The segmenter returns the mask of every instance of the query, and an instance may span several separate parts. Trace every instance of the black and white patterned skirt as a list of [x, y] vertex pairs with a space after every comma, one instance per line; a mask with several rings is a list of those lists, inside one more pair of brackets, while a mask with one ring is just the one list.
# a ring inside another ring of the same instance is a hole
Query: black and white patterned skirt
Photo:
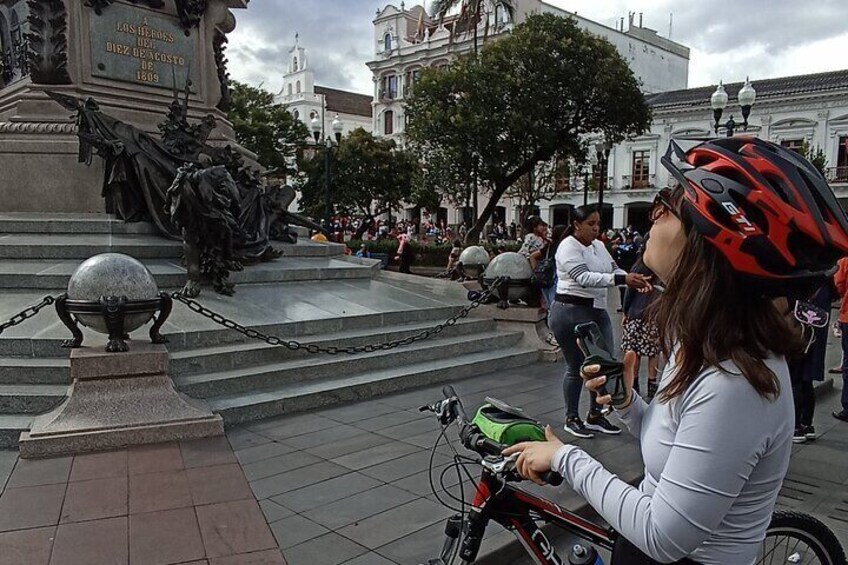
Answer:
[[624, 325], [622, 337], [622, 351], [634, 351], [639, 357], [653, 357], [660, 354], [658, 327], [652, 322], [641, 319], [630, 319]]

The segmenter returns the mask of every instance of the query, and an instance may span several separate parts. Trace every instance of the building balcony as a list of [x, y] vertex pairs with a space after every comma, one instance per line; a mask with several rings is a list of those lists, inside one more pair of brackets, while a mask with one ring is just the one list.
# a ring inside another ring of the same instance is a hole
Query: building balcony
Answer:
[[627, 175], [622, 175], [623, 184], [622, 189], [625, 190], [640, 190], [644, 191], [648, 190], [652, 190], [656, 188], [655, 180], [656, 174], [649, 174], [647, 175], [641, 175], [637, 176]]
[[826, 170], [826, 178], [829, 183], [838, 184], [848, 184], [848, 166], [840, 166], [836, 167], [831, 167]]

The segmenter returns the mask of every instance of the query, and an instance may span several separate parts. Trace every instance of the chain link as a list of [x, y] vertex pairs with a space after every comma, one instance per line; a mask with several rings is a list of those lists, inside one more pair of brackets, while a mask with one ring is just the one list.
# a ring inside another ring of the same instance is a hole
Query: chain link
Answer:
[[16, 326], [35, 316], [46, 306], [53, 305], [58, 297], [47, 295], [38, 304], [28, 307], [8, 320], [7, 322], [0, 324], [0, 335], [9, 328]]
[[311, 354], [325, 353], [330, 355], [347, 354], [372, 353], [409, 345], [426, 339], [441, 332], [447, 327], [454, 326], [459, 320], [467, 317], [472, 310], [487, 302], [492, 293], [503, 283], [502, 279], [495, 279], [488, 289], [484, 291], [469, 304], [456, 314], [442, 323], [405, 338], [382, 343], [347, 347], [331, 346], [322, 347], [316, 344], [306, 344], [291, 340], [285, 340], [277, 336], [265, 334], [253, 328], [248, 328], [213, 311], [193, 299], [186, 297], [180, 292], [175, 292], [171, 295], [174, 300], [185, 305], [191, 310], [213, 321], [218, 324], [242, 334], [249, 338], [259, 340], [273, 346], [280, 346], [294, 351], [303, 350]]

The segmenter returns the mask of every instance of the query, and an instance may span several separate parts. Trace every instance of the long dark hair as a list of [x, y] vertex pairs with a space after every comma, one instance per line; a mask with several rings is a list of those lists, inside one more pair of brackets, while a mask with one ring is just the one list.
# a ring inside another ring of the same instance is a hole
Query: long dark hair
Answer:
[[688, 240], [678, 263], [666, 282], [666, 291], [648, 308], [647, 315], [657, 325], [663, 354], [668, 360], [676, 347], [676, 370], [669, 384], [662, 389], [658, 400], [665, 402], [683, 394], [705, 367], [717, 367], [724, 361], [731, 360], [740, 370], [742, 375], [761, 396], [773, 400], [781, 393], [779, 379], [763, 361], [773, 354], [793, 357], [804, 351], [804, 344], [799, 331], [786, 315], [778, 310], [771, 297], [732, 269], [728, 260], [695, 230], [684, 205], [680, 214]]
[[594, 213], [600, 213], [596, 205], [583, 205], [573, 209], [570, 220], [562, 239], [564, 239], [574, 234], [574, 224], [585, 222]]

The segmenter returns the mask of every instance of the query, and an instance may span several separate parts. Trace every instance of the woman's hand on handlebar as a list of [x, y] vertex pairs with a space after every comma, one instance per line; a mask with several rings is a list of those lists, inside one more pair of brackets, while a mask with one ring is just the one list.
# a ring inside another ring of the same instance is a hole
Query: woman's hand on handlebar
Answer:
[[523, 478], [532, 480], [536, 484], [542, 485], [547, 484], [542, 480], [541, 475], [551, 470], [552, 460], [556, 453], [564, 444], [553, 432], [552, 428], [548, 425], [545, 429], [546, 441], [523, 442], [509, 447], [502, 452], [504, 456], [519, 454], [514, 467]]
[[[622, 408], [628, 406], [632, 400], [632, 394], [636, 371], [636, 363], [638, 358], [635, 352], [631, 351], [627, 351], [623, 359], [623, 378], [627, 393], [627, 400], [624, 405], [617, 408]], [[584, 380], [584, 386], [589, 390], [596, 393], [606, 384], [607, 378], [605, 375], [597, 375], [600, 369], [600, 365], [591, 365], [582, 369], [581, 376]], [[601, 405], [607, 405], [612, 403], [611, 395], [607, 394], [602, 396], [597, 396], [596, 402]]]
[[630, 287], [642, 293], [650, 292], [653, 288], [651, 281], [651, 277], [636, 273], [627, 273], [625, 276], [625, 284]]

